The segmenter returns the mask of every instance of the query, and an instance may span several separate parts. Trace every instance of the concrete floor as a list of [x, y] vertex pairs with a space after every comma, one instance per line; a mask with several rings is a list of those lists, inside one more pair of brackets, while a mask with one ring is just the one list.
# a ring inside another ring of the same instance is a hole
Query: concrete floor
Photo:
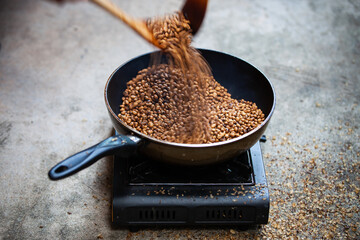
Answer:
[[[131, 233], [127, 230], [112, 230], [111, 225], [111, 197], [112, 161], [108, 158], [71, 177], [57, 182], [50, 182], [46, 172], [56, 163], [70, 155], [109, 136], [112, 128], [103, 99], [103, 88], [108, 77], [116, 67], [129, 59], [154, 49], [126, 26], [90, 3], [68, 4], [61, 6], [45, 1], [4, 0], [0, 8], [0, 239], [168, 239], [197, 239], [286, 238], [290, 237], [313, 238], [359, 239], [360, 137], [359, 123], [360, 77], [360, 2], [355, 0], [339, 1], [234, 0], [225, 1], [211, 0], [203, 27], [195, 39], [194, 46], [226, 52], [249, 61], [263, 71], [273, 83], [277, 94], [277, 104], [275, 113], [266, 132], [268, 140], [262, 147], [271, 197], [270, 219], [267, 225], [245, 231], [230, 228], [216, 229], [179, 229], [147, 230]], [[116, 1], [118, 5], [136, 17], [148, 17], [175, 11], [182, 5], [182, 1]]]

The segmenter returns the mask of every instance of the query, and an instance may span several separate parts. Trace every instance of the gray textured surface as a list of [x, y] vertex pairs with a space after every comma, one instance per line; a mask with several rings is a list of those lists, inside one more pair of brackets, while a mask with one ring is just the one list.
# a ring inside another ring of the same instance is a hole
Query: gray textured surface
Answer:
[[[112, 168], [111, 160], [105, 159], [72, 177], [58, 182], [49, 182], [46, 172], [56, 163], [71, 154], [108, 136], [112, 130], [103, 99], [103, 87], [108, 77], [115, 68], [129, 59], [154, 49], [124, 25], [90, 3], [67, 4], [60, 7], [46, 1], [4, 0], [0, 7], [0, 215], [0, 239], [67, 239], [126, 238], [131, 239], [208, 238], [283, 237], [294, 236], [314, 238], [359, 238], [359, 169], [360, 69], [360, 2], [355, 0], [341, 1], [258, 1], [223, 1], [211, 0], [204, 24], [194, 42], [194, 46], [226, 52], [247, 60], [263, 71], [274, 84], [277, 95], [276, 111], [266, 133], [269, 141], [262, 145], [272, 200], [269, 225], [243, 232], [227, 228], [221, 229], [146, 230], [131, 234], [126, 230], [112, 230], [110, 226], [110, 207]], [[181, 1], [137, 1], [116, 1], [124, 10], [137, 17], [147, 17], [175, 11], [182, 5]]]

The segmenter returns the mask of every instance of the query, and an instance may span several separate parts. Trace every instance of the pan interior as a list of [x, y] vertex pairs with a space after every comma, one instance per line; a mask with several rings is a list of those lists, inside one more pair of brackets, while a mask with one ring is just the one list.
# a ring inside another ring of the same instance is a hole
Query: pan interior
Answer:
[[[210, 50], [206, 50], [200, 49], [203, 56], [209, 64], [212, 70], [215, 79], [231, 93], [232, 97], [236, 99], [242, 99], [256, 103], [258, 107], [262, 110], [265, 115], [266, 120], [272, 112], [275, 102], [274, 92], [271, 84], [265, 76], [260, 71], [250, 64], [236, 57], [223, 53]], [[108, 82], [105, 91], [107, 100], [113, 112], [116, 116], [119, 114], [123, 93], [126, 88], [126, 83], [137, 75], [138, 71], [148, 67], [150, 62], [150, 53], [133, 59], [121, 66], [113, 73]]]

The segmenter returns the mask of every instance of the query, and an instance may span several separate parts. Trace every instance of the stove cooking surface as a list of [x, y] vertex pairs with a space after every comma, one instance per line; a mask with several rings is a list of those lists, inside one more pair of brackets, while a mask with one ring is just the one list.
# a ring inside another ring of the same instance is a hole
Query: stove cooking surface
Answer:
[[196, 167], [189, 167], [173, 166], [159, 162], [149, 160], [142, 156], [135, 155], [130, 158], [114, 157], [113, 199], [112, 210], [112, 217], [113, 227], [127, 227], [132, 228], [146, 226], [184, 226], [213, 225], [217, 226], [226, 225], [235, 225], [240, 226], [244, 225], [263, 224], [267, 223], [269, 211], [269, 195], [259, 141], [249, 150], [238, 157], [216, 165]]
[[149, 160], [143, 156], [136, 156], [126, 163], [128, 166], [128, 179], [130, 185], [151, 185], [156, 184], [171, 185], [202, 184], [209, 184], [254, 185], [254, 179], [251, 162], [248, 151], [231, 160], [221, 163], [208, 166], [177, 166]]

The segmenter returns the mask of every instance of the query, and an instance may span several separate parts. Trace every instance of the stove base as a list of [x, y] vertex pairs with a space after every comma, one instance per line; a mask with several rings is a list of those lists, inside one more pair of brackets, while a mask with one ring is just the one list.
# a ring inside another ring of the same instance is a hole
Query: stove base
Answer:
[[266, 224], [268, 221], [269, 209], [269, 195], [259, 141], [246, 153], [250, 160], [252, 167], [254, 181], [252, 185], [239, 183], [233, 184], [217, 182], [213, 183], [173, 184], [175, 185], [158, 183], [154, 184], [145, 183], [141, 184], [137, 183], [135, 184], [129, 183], [126, 173], [128, 170], [124, 161], [129, 161], [115, 156], [114, 163], [112, 218], [113, 227], [127, 227], [131, 228], [144, 226], [148, 227], [153, 226], [203, 226], [236, 225], [241, 226], [261, 224]]

